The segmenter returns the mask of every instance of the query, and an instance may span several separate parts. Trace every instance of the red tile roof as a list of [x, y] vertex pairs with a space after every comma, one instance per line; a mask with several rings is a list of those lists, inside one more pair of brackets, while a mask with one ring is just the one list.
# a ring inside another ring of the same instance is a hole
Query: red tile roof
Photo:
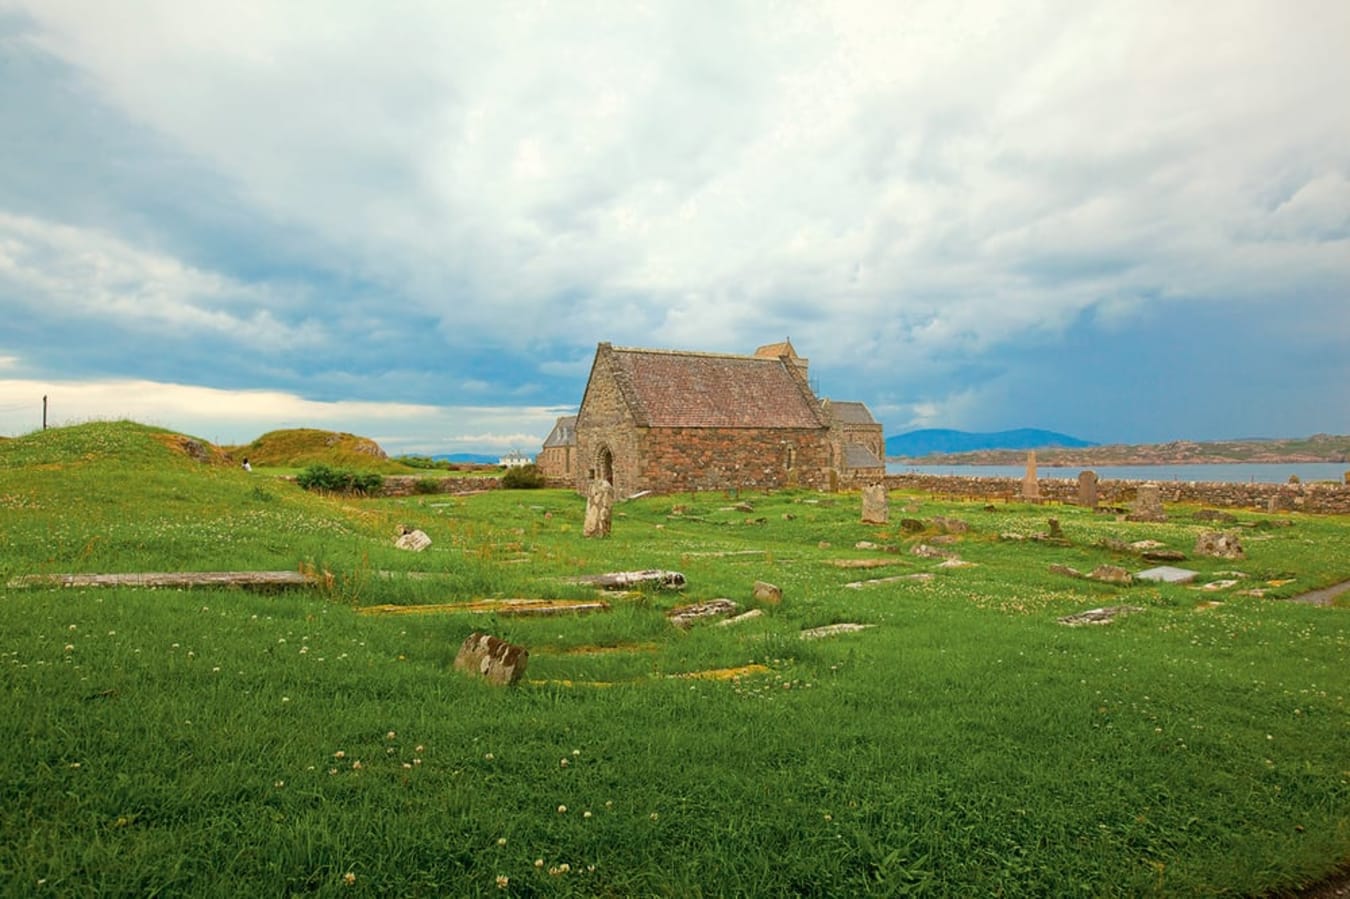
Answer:
[[818, 403], [803, 378], [779, 358], [624, 348], [612, 348], [611, 357], [616, 378], [639, 426], [654, 427], [793, 428], [817, 429], [829, 426]]

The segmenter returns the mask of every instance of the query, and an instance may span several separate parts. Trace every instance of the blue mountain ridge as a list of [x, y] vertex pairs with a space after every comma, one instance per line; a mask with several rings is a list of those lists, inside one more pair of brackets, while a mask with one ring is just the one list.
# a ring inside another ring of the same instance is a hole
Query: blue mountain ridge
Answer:
[[1039, 429], [1024, 428], [995, 432], [970, 432], [948, 429], [920, 429], [889, 437], [885, 441], [886, 456], [891, 457], [919, 457], [941, 453], [956, 453], [983, 450], [1029, 450], [1050, 447], [1065, 447], [1074, 448], [1094, 446], [1098, 444], [1056, 432]]
[[454, 453], [450, 454], [436, 454], [429, 457], [435, 460], [462, 463], [484, 464], [495, 465], [499, 462], [500, 456], [491, 456], [482, 454], [468, 453]]

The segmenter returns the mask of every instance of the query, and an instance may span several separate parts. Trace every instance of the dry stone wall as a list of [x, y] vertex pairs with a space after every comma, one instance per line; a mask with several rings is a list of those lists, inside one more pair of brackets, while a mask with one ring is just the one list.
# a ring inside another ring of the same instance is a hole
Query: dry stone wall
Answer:
[[[1272, 498], [1291, 510], [1318, 513], [1350, 514], [1350, 485], [1329, 483], [1284, 484], [1181, 481], [1158, 481], [1162, 502], [1189, 503], [1225, 508], [1240, 508], [1268, 511]], [[887, 475], [886, 482], [889, 489], [920, 491], [943, 496], [992, 501], [1012, 501], [1021, 497], [1022, 479], [914, 474]], [[1104, 479], [1097, 482], [1097, 500], [1103, 506], [1127, 507], [1135, 501], [1138, 488], [1146, 481]], [[1077, 479], [1039, 478], [1038, 484], [1040, 500], [1073, 504], [1079, 495]]]

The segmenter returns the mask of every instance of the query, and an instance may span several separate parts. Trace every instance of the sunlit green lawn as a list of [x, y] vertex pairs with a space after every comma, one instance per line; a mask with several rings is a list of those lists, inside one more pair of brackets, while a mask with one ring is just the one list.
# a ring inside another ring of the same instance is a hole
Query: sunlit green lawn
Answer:
[[[856, 494], [655, 496], [619, 506], [611, 539], [581, 538], [583, 499], [564, 491], [502, 491], [475, 496], [356, 501], [315, 496], [265, 476], [199, 465], [165, 450], [140, 426], [99, 422], [0, 444], [0, 577], [59, 572], [310, 569], [332, 573], [332, 588], [264, 594], [245, 590], [3, 589], [0, 647], [0, 888], [8, 895], [721, 895], [1255, 895], [1314, 881], [1350, 857], [1350, 630], [1346, 611], [1280, 600], [1350, 576], [1350, 522], [1338, 517], [1239, 515], [1247, 559], [1178, 562], [1236, 586], [1210, 592], [1177, 585], [1108, 586], [1049, 573], [1049, 564], [1148, 566], [1095, 545], [1101, 539], [1155, 539], [1187, 552], [1203, 527], [1178, 507], [1167, 524], [1130, 524], [1075, 508], [947, 503], [894, 493], [891, 526], [861, 526]], [[683, 571], [687, 589], [611, 598], [610, 613], [545, 619], [358, 613], [371, 604], [440, 604], [487, 597], [592, 598], [574, 575], [649, 566]], [[531, 649], [526, 684], [495, 689], [449, 669], [459, 642], [478, 628]], [[678, 603], [725, 596], [747, 605], [755, 579], [782, 585], [785, 601], [752, 623], [675, 631], [662, 613]], [[975, 566], [948, 569], [909, 550], [938, 536], [933, 516], [957, 516], [972, 527], [947, 548]], [[1065, 628], [1058, 616], [1117, 603], [1142, 609], [1105, 626]], [[400, 524], [423, 528], [434, 544], [420, 555], [392, 548]], [[874, 627], [808, 643], [800, 630], [840, 621]], [[728, 681], [675, 676], [754, 664], [765, 670]], [[1005, 538], [1039, 534], [1054, 515], [1072, 546]], [[934, 577], [849, 588], [846, 583], [926, 572]], [[886, 559], [874, 570], [834, 567], [842, 559]], [[904, 535], [901, 516], [931, 523], [923, 534]]]

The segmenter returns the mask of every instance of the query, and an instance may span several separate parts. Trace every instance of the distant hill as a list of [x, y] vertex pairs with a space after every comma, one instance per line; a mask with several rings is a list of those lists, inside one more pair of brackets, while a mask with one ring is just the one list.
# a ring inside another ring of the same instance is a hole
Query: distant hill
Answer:
[[402, 471], [405, 467], [388, 459], [383, 449], [372, 439], [351, 434], [317, 429], [302, 428], [271, 431], [248, 444], [226, 448], [236, 461], [247, 457], [254, 466], [297, 468], [318, 464], [369, 471]]
[[[1261, 438], [1201, 442], [1181, 440], [1164, 443], [1132, 445], [1118, 444], [1038, 449], [1038, 462], [1044, 466], [1085, 467], [1112, 465], [1160, 465], [1246, 463], [1350, 463], [1350, 435], [1317, 434], [1301, 438]], [[930, 454], [923, 461], [933, 464], [984, 465], [1021, 465], [1025, 450], [984, 450]]]
[[970, 432], [948, 429], [921, 429], [886, 438], [885, 444], [887, 457], [918, 458], [931, 455], [991, 450], [1028, 450], [1049, 447], [1066, 447], [1077, 448], [1095, 446], [1092, 442], [1047, 430], [1025, 428], [996, 432]]
[[454, 453], [450, 454], [438, 454], [431, 456], [432, 459], [459, 463], [498, 465], [501, 456], [495, 456], [471, 453]]

